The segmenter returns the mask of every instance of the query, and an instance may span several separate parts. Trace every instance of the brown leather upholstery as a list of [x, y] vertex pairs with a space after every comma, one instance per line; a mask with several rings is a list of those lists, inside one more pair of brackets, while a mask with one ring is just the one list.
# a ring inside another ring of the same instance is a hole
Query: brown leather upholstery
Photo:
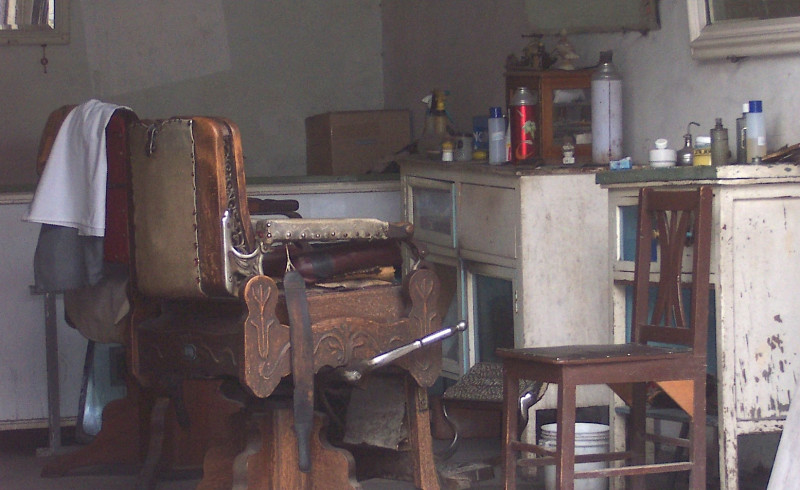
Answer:
[[48, 117], [39, 142], [39, 146], [37, 156], [36, 170], [38, 175], [41, 175], [47, 162], [56, 137], [63, 122], [67, 116], [77, 105], [65, 105], [53, 111]]
[[130, 131], [136, 287], [145, 296], [180, 298], [229, 297], [225, 285], [221, 217], [227, 211], [231, 212], [238, 231], [238, 250], [250, 253], [254, 248], [253, 234], [247, 206], [238, 206], [239, 202], [246, 203], [246, 190], [239, 129], [233, 122], [223, 118], [193, 117], [153, 121], [142, 121], [132, 126]]

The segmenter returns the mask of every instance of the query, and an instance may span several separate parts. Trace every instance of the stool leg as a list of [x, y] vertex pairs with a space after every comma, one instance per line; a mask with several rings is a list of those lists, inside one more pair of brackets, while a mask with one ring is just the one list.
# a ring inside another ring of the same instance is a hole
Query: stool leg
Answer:
[[575, 459], [575, 433], [576, 411], [576, 385], [570, 379], [568, 373], [565, 373], [559, 385], [557, 409], [557, 443], [556, 482], [556, 489], [574, 490]]
[[690, 439], [691, 443], [690, 448], [690, 456], [693, 466], [690, 475], [690, 489], [706, 489], [706, 463], [707, 459], [706, 446], [706, 423], [705, 372], [702, 376], [698, 378], [702, 381], [694, 380], [694, 392], [693, 415], [691, 419]]
[[518, 414], [519, 382], [514, 369], [510, 369], [508, 363], [504, 362], [503, 367], [503, 381], [504, 403], [503, 426], [503, 445], [502, 458], [503, 464], [504, 486], [506, 490], [516, 490], [516, 467], [517, 461], [516, 452], [512, 447], [512, 443], [518, 441]]
[[[647, 387], [646, 383], [634, 383], [632, 389], [632, 402], [630, 418], [630, 423], [628, 429], [628, 441], [629, 447], [633, 454], [632, 464], [641, 465], [646, 463], [646, 391]], [[630, 476], [631, 485], [630, 488], [644, 490], [646, 481], [644, 475]]]

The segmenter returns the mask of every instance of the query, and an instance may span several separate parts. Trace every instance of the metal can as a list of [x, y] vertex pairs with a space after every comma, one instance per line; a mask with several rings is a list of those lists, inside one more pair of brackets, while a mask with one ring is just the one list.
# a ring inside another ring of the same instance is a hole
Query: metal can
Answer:
[[520, 87], [515, 90], [510, 100], [509, 109], [511, 140], [511, 160], [515, 165], [540, 157], [540, 139], [537, 125], [538, 117], [538, 94], [526, 87]]

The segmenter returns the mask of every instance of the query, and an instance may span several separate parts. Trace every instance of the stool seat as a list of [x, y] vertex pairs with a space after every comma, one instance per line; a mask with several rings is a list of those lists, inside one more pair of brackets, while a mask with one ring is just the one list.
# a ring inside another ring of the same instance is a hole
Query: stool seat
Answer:
[[502, 348], [497, 349], [497, 353], [504, 358], [552, 364], [584, 364], [630, 362], [637, 362], [642, 360], [671, 359], [691, 353], [691, 348], [683, 346], [671, 346], [665, 347], [637, 344], [596, 344], [594, 345], [574, 345], [512, 349]]

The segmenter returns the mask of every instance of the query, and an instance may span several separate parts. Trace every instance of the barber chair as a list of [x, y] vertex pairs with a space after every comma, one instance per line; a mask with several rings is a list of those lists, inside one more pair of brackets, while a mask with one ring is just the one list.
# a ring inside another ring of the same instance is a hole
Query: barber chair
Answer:
[[[401, 243], [414, 255], [410, 225], [391, 224], [371, 219], [310, 220], [291, 218], [251, 218], [246, 193], [240, 137], [236, 124], [223, 118], [189, 117], [134, 124], [130, 129], [132, 270], [131, 370], [141, 384], [159, 394], [152, 419], [157, 425], [170, 400], [180, 423], [192, 425], [181, 390], [189, 379], [223, 379], [222, 391], [242, 406], [236, 432], [206, 454], [202, 487], [315, 488], [358, 488], [351, 454], [328, 443], [323, 430], [325, 421], [314, 398], [325, 383], [356, 382], [378, 363], [373, 358], [436, 332], [442, 320], [435, 308], [439, 285], [436, 275], [417, 258], [403, 282], [336, 290], [310, 287], [338, 271], [386, 265], [386, 257], [398, 257]], [[410, 451], [416, 486], [427, 489], [439, 488], [433, 459], [426, 389], [440, 376], [441, 345], [424, 341], [416, 351], [393, 360], [388, 370], [403, 379]], [[158, 449], [151, 431], [149, 461], [158, 461]]]
[[[118, 282], [124, 281], [117, 269], [128, 270], [130, 261], [129, 215], [130, 205], [130, 172], [128, 143], [129, 125], [139, 120], [136, 114], [127, 109], [117, 109], [106, 125], [107, 186], [106, 199], [106, 235], [103, 241], [104, 269], [116, 271], [113, 281], [102, 280], [97, 286], [63, 292], [67, 321], [92, 342], [109, 342], [130, 345], [129, 287]], [[150, 439], [149, 416], [155, 403], [155, 395], [152, 390], [144, 389], [131, 375], [125, 375], [126, 397], [108, 403], [103, 409], [101, 430], [92, 439], [91, 443], [50, 458], [43, 467], [42, 477], [57, 477], [76, 472], [87, 473], [135, 473], [145, 460]], [[196, 426], [203, 427], [202, 431], [182, 429], [172, 416], [166, 417], [161, 435], [167, 450], [165, 466], [172, 468], [200, 467], [204, 453], [211, 441], [222, 436], [227, 427], [220, 415], [237, 411], [239, 407], [215, 395], [219, 382], [193, 380], [186, 383], [184, 398]], [[42, 174], [57, 135], [65, 119], [75, 106], [67, 105], [55, 110], [49, 115], [40, 140], [36, 168], [38, 175]], [[280, 208], [288, 211], [298, 203], [282, 202]], [[95, 308], [100, 303], [114, 307]], [[92, 293], [99, 293], [98, 297], [92, 299]], [[76, 438], [81, 429], [76, 427]]]
[[[121, 207], [128, 211], [124, 231], [130, 243], [131, 312], [125, 333], [129, 379], [127, 398], [109, 403], [103, 415], [103, 427], [92, 445], [52, 461], [42, 474], [57, 476], [84, 465], [128, 464], [140, 469], [139, 487], [150, 487], [161, 470], [190, 466], [203, 459], [203, 488], [357, 488], [352, 454], [329, 444], [324, 431], [326, 417], [316, 410], [322, 405], [314, 396], [324, 385], [355, 384], [368, 372], [391, 361], [382, 371], [403, 380], [409, 452], [416, 487], [428, 489], [439, 488], [432, 452], [426, 388], [437, 379], [440, 369], [440, 315], [435, 308], [439, 282], [412, 244], [410, 226], [366, 220], [251, 219], [250, 211], [297, 218], [297, 202], [247, 200], [239, 128], [226, 119], [195, 117], [154, 121], [134, 121], [127, 127], [128, 149]], [[337, 272], [394, 263], [401, 245], [408, 248], [414, 263], [402, 281], [353, 289], [312, 287]]]

